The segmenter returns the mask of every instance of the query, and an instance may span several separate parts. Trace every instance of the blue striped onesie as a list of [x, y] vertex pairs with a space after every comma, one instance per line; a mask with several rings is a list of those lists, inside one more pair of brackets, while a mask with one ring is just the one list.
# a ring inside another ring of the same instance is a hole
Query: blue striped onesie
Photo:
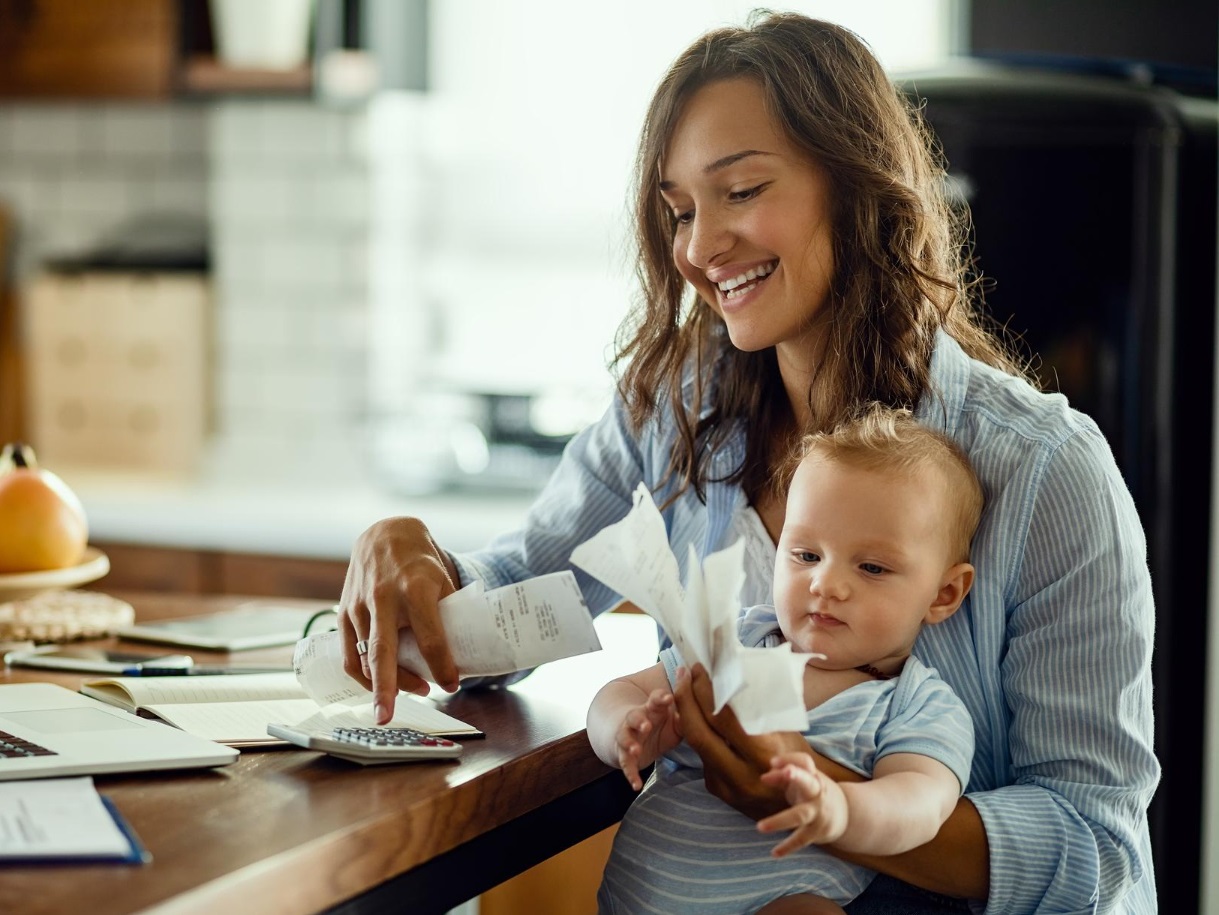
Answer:
[[[624, 818], [616, 836], [597, 901], [603, 915], [670, 915], [677, 912], [696, 912], [704, 915], [740, 915], [754, 911], [778, 896], [811, 892], [845, 905], [865, 888], [876, 872], [843, 861], [812, 845], [779, 860], [769, 853], [782, 836], [758, 833], [755, 822], [707, 792], [698, 755], [683, 744], [657, 761], [656, 770]], [[914, 753], [935, 758], [950, 768], [962, 786], [967, 785], [973, 748], [973, 726], [967, 710], [942, 680], [912, 656], [898, 678], [855, 685], [809, 711], [807, 739], [818, 751], [861, 775], [870, 776], [876, 760], [893, 753]], [[740, 623], [743, 644], [771, 647], [783, 641], [772, 607], [753, 607]], [[672, 685], [681, 659], [674, 648], [660, 654]]]

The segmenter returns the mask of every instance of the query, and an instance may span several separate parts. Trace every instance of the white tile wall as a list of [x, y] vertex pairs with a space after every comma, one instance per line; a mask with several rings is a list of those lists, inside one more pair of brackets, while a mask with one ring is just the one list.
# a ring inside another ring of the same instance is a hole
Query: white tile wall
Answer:
[[216, 461], [220, 472], [235, 474], [273, 460], [281, 476], [352, 478], [363, 473], [362, 426], [367, 400], [365, 370], [368, 272], [366, 239], [370, 225], [368, 167], [348, 137], [365, 130], [364, 112], [326, 109], [305, 101], [224, 101], [213, 108], [208, 154], [211, 165], [210, 204], [218, 308], [217, 329], [224, 357], [218, 380]]
[[47, 258], [84, 253], [127, 219], [152, 212], [175, 211], [208, 223], [213, 264], [212, 469], [217, 475], [264, 474], [270, 461], [281, 477], [356, 476], [363, 472], [359, 443], [367, 404], [370, 192], [368, 122], [365, 111], [325, 109], [306, 101], [225, 100], [215, 104], [137, 105], [0, 105], [0, 199], [13, 210], [19, 224], [18, 274], [29, 277]]

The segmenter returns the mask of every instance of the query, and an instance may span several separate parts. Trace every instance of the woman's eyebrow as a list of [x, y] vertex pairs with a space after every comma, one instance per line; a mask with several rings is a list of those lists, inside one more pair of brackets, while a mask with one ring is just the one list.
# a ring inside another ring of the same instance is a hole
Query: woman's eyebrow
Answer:
[[[760, 150], [749, 149], [736, 152], [722, 157], [710, 163], [703, 168], [703, 175], [707, 176], [719, 171], [747, 158], [760, 155], [767, 156], [775, 154]], [[676, 183], [670, 180], [662, 179], [659, 184], [660, 191], [668, 191], [676, 188]]]

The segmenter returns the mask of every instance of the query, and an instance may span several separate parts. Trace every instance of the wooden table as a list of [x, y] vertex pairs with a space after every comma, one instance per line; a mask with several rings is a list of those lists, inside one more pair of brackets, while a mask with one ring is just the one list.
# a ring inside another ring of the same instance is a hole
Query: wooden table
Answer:
[[[511, 689], [460, 693], [442, 701], [441, 709], [484, 730], [486, 739], [465, 741], [460, 761], [364, 767], [313, 752], [293, 749], [246, 750], [235, 764], [214, 769], [95, 777], [98, 790], [111, 798], [154, 857], [150, 865], [0, 866], [0, 913], [192, 913], [443, 912], [617, 821], [632, 797], [622, 775], [596, 760], [584, 734], [585, 711], [596, 689], [610, 677], [646, 666], [655, 660], [655, 626], [646, 616], [613, 613], [598, 622], [605, 651], [550, 664]], [[224, 609], [241, 599], [120, 595], [132, 602], [141, 618], [152, 619]], [[85, 676], [12, 669], [0, 671], [0, 683], [44, 680], [75, 688]], [[235, 663], [287, 662], [291, 648], [239, 653], [230, 657]], [[192, 652], [201, 663], [229, 657]]]

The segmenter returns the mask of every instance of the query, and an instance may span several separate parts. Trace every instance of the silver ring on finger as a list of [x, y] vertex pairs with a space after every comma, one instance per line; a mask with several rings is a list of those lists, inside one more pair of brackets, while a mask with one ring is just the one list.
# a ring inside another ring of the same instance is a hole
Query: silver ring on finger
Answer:
[[369, 650], [369, 641], [365, 639], [356, 640], [355, 647], [357, 654], [362, 657], [367, 655]]

